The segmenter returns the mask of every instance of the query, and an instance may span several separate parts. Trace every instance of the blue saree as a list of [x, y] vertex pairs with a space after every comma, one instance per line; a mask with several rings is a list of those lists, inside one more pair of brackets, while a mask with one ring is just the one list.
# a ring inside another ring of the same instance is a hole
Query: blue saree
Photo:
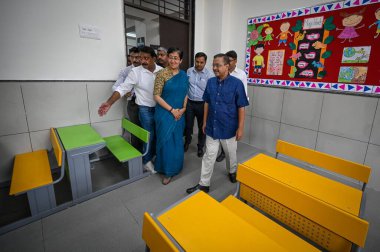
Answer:
[[[173, 117], [172, 113], [163, 108], [157, 102], [155, 113], [156, 135], [156, 151], [155, 170], [158, 172], [163, 174], [168, 177], [176, 175], [182, 170], [184, 157], [183, 135], [185, 124], [185, 116], [182, 116], [177, 122]], [[174, 76], [166, 82], [163, 88], [161, 96], [166, 102], [175, 109], [183, 107], [183, 103], [188, 91], [188, 77], [184, 71], [180, 70], [179, 73]]]

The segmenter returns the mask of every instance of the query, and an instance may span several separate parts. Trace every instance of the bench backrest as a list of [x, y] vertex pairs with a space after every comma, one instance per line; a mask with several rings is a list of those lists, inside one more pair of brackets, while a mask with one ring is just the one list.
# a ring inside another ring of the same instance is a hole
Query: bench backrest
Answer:
[[356, 180], [360, 181], [365, 184], [368, 183], [371, 170], [368, 166], [346, 160], [324, 153], [310, 149], [297, 145], [280, 140], [278, 140], [276, 148], [276, 153], [280, 153], [287, 156], [303, 161], [316, 166], [336, 173]]
[[352, 242], [362, 247], [364, 246], [369, 226], [368, 222], [353, 215], [328, 204], [323, 201], [308, 195], [261, 173], [243, 164], [239, 164], [237, 172], [237, 179], [240, 183], [239, 197], [245, 200], [254, 206], [267, 213], [277, 220], [324, 248], [330, 251], [350, 251]]
[[162, 229], [160, 227], [149, 213], [145, 212], [143, 220], [142, 237], [145, 242], [152, 252], [159, 251], [181, 251], [172, 242]]
[[50, 139], [55, 156], [58, 164], [58, 166], [62, 166], [63, 153], [63, 149], [58, 138], [58, 136], [54, 128], [51, 128], [50, 131]]
[[122, 127], [126, 130], [132, 134], [137, 137], [144, 142], [147, 143], [149, 142], [149, 131], [146, 130], [133, 123], [128, 120], [124, 118], [123, 117], [122, 123]]

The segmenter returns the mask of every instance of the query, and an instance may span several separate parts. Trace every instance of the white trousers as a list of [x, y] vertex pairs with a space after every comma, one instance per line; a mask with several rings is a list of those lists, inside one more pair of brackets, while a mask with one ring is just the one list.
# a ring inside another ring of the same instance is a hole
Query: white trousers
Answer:
[[214, 165], [216, 160], [220, 145], [221, 144], [225, 152], [226, 160], [226, 168], [229, 173], [235, 173], [237, 169], [237, 159], [236, 155], [237, 147], [237, 142], [235, 137], [228, 139], [213, 139], [212, 137], [206, 136], [206, 151], [204, 156], [202, 160], [201, 176], [199, 184], [203, 186], [210, 186], [210, 182], [212, 174], [214, 169]]

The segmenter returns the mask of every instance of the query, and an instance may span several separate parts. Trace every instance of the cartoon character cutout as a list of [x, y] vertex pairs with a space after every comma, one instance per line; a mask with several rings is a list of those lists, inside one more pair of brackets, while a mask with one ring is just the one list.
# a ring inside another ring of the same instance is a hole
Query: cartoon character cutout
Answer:
[[257, 54], [253, 57], [252, 61], [254, 68], [254, 74], [258, 74], [261, 75], [262, 69], [265, 67], [264, 58], [262, 55], [262, 54], [264, 50], [264, 44], [256, 44], [255, 47], [254, 52]]
[[290, 23], [288, 22], [283, 22], [280, 27], [281, 33], [276, 36], [277, 39], [279, 36], [279, 42], [278, 46], [279, 46], [283, 43], [286, 46], [287, 41], [288, 37], [288, 33], [290, 36], [294, 36], [293, 35], [290, 31], [289, 33]]
[[370, 28], [374, 25], [377, 25], [377, 28], [376, 33], [374, 37], [375, 38], [377, 38], [379, 36], [380, 32], [380, 8], [378, 8], [375, 12], [375, 16], [377, 20], [378, 21], [376, 21], [367, 27]]
[[364, 24], [358, 27], [355, 27], [360, 24], [363, 19], [363, 14], [365, 10], [365, 8], [356, 13], [351, 14], [345, 13], [341, 13], [340, 15], [344, 17], [342, 20], [342, 25], [345, 27], [342, 29], [338, 28], [335, 30], [342, 30], [342, 32], [337, 37], [344, 40], [340, 43], [344, 43], [348, 38], [349, 43], [350, 41], [351, 43], [353, 38], [359, 37], [359, 35], [356, 31], [356, 30], [364, 27]]
[[264, 43], [265, 45], [267, 41], [269, 46], [270, 45], [270, 41], [272, 41], [274, 36], [272, 33], [273, 33], [273, 28], [268, 24], [264, 24], [264, 29], [265, 27], [264, 33], [266, 34], [264, 39]]

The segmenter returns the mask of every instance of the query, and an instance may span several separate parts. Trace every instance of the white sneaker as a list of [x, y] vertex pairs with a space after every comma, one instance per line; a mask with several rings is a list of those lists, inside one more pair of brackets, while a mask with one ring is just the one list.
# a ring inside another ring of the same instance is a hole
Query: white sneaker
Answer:
[[144, 165], [144, 170], [147, 171], [151, 172], [151, 174], [153, 174], [158, 173], [154, 170], [154, 166], [152, 162], [150, 161]]

